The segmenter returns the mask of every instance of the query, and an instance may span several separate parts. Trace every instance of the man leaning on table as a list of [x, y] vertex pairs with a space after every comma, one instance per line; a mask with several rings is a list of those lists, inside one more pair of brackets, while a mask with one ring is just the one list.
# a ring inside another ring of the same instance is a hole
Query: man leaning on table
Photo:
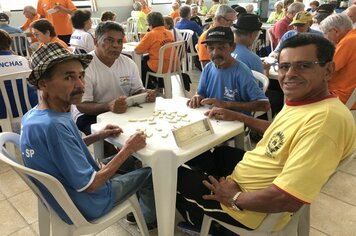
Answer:
[[[335, 67], [333, 62], [334, 46], [326, 39], [320, 36], [312, 34], [299, 34], [286, 40], [282, 46], [279, 61], [278, 81], [286, 97], [286, 103], [282, 110], [272, 122], [258, 119], [230, 110], [219, 108], [213, 108], [205, 114], [213, 119], [245, 122], [246, 126], [264, 134], [262, 140], [258, 142], [255, 149], [242, 155], [242, 151], [231, 147], [217, 148], [209, 157], [202, 161], [201, 171], [196, 171], [185, 168], [180, 168], [178, 174], [177, 207], [185, 219], [199, 229], [204, 214], [237, 226], [249, 229], [256, 229], [265, 218], [267, 213], [286, 212], [296, 212], [302, 205], [311, 203], [320, 191], [322, 187], [343, 159], [355, 151], [356, 143], [356, 129], [353, 118], [350, 112], [328, 89], [328, 81], [331, 77]], [[290, 218], [291, 214], [286, 213], [279, 223], [276, 230], [283, 228]]]
[[[43, 46], [32, 55], [32, 72], [27, 81], [42, 92], [41, 101], [38, 105], [26, 113], [22, 119], [20, 142], [23, 160], [27, 167], [44, 172], [58, 179], [63, 185], [66, 191], [79, 210], [87, 220], [91, 221], [108, 213], [114, 205], [119, 204], [138, 192], [140, 196], [140, 203], [148, 228], [154, 228], [156, 224], [156, 217], [151, 172], [150, 168], [143, 168], [121, 175], [115, 175], [118, 169], [132, 153], [146, 146], [146, 138], [143, 132], [136, 133], [129, 137], [123, 147], [107, 165], [99, 167], [86, 146], [111, 136], [116, 137], [123, 132], [121, 128], [115, 125], [108, 125], [100, 132], [82, 138], [71, 116], [71, 104], [79, 103], [84, 92], [84, 70], [89, 64], [93, 57], [92, 55], [73, 55], [56, 42]], [[41, 192], [51, 206], [64, 222], [71, 223], [71, 221], [53, 197], [42, 185], [37, 185]]]
[[235, 48], [234, 37], [232, 31], [229, 27], [215, 27], [208, 30], [206, 38], [202, 43], [207, 45], [207, 48], [211, 62], [206, 65], [201, 75], [197, 90], [197, 94], [192, 97], [187, 103], [189, 107], [194, 108], [206, 105], [210, 105], [240, 111], [249, 114], [254, 111], [267, 111], [270, 106], [268, 99], [257, 83], [249, 68], [243, 63], [233, 58], [231, 54]]
[[89, 53], [94, 58], [85, 71], [85, 88], [81, 103], [77, 104], [77, 109], [73, 114], [79, 129], [86, 134], [91, 134], [90, 125], [96, 122], [96, 118], [99, 114], [110, 111], [116, 113], [125, 113], [127, 109], [126, 97], [146, 92], [148, 93], [147, 102], [154, 102], [156, 94], [154, 90], [145, 90], [141, 81], [139, 72], [136, 64], [129, 58], [121, 54], [123, 46], [124, 30], [119, 24], [111, 21], [99, 23], [96, 29], [95, 34], [95, 50]]

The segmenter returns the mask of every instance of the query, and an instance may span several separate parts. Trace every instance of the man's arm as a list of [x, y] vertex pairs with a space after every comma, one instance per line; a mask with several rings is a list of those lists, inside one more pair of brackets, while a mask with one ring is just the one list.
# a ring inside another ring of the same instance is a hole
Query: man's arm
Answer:
[[119, 152], [110, 162], [97, 172], [92, 183], [91, 183], [85, 191], [89, 192], [93, 192], [97, 190], [99, 188], [115, 174], [118, 169], [127, 159], [129, 157], [135, 152], [142, 148], [146, 145], [146, 137], [144, 133], [142, 132], [138, 132], [130, 137], [126, 142], [122, 149]]
[[212, 119], [223, 120], [233, 121], [236, 120], [241, 122], [251, 129], [261, 134], [265, 134], [264, 133], [270, 125], [271, 123], [272, 122], [260, 119], [259, 119], [237, 112], [226, 109], [213, 107], [214, 108], [206, 112], [205, 115]]
[[121, 96], [108, 103], [84, 102], [81, 103], [76, 105], [78, 110], [83, 113], [90, 115], [98, 115], [108, 111], [111, 111], [115, 113], [122, 113], [126, 112], [127, 108], [126, 100], [126, 96]]
[[206, 98], [202, 100], [201, 101], [201, 105], [209, 105], [227, 109], [237, 109], [239, 110], [252, 112], [257, 111], [262, 111], [266, 112], [270, 109], [270, 105], [269, 101], [256, 101], [244, 102], [228, 101], [224, 101], [213, 98]]
[[115, 137], [119, 136], [123, 131], [119, 126], [109, 124], [102, 130], [96, 133], [94, 133], [84, 137], [83, 140], [86, 144], [88, 146], [92, 144], [97, 141], [102, 140], [110, 136]]
[[[295, 212], [305, 203], [283, 191], [273, 185], [264, 189], [251, 192], [242, 192], [237, 199], [235, 203], [238, 207], [244, 210], [248, 210], [252, 211], [268, 213], [287, 212]], [[209, 176], [209, 181], [204, 180], [203, 184], [215, 194], [205, 195], [202, 197], [207, 200], [213, 200], [218, 201], [228, 207], [232, 206], [231, 205], [231, 201], [233, 197], [237, 192], [241, 191], [237, 183], [230, 179], [221, 178], [218, 180], [211, 176]]]

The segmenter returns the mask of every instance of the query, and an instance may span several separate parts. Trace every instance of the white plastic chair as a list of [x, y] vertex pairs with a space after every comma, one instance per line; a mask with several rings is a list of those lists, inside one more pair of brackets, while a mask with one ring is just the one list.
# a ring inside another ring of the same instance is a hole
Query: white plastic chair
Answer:
[[[20, 123], [21, 119], [24, 114], [23, 109], [26, 112], [32, 108], [30, 102], [27, 87], [27, 83], [26, 79], [30, 75], [31, 71], [23, 71], [16, 73], [0, 75], [0, 91], [3, 97], [5, 105], [7, 115], [5, 119], [0, 119], [0, 125], [3, 132], [7, 131], [12, 133], [13, 128], [16, 124]], [[12, 108], [10, 104], [10, 99], [5, 85], [5, 81], [10, 81], [12, 87], [14, 100], [18, 114], [18, 117], [14, 117]], [[16, 80], [21, 79], [22, 83], [21, 84], [21, 89], [23, 92], [23, 96], [25, 103], [25, 107], [22, 107], [20, 100], [19, 87]]]
[[274, 50], [273, 43], [272, 28], [268, 29], [266, 31], [269, 41], [271, 49], [271, 52], [275, 51]]
[[[179, 76], [180, 80], [181, 89], [183, 90], [185, 97], [187, 97], [186, 91], [184, 88], [183, 78], [181, 70], [181, 61], [185, 52], [185, 41], [177, 41], [179, 42], [168, 43], [161, 47], [159, 51], [159, 61], [158, 68], [157, 72], [147, 72], [145, 86], [147, 88], [149, 77], [150, 75], [156, 77], [163, 78], [164, 86], [164, 98], [172, 98], [172, 85], [171, 76]], [[163, 73], [163, 64], [169, 64], [167, 72]], [[165, 57], [163, 56], [168, 54], [169, 61], [165, 61]]]
[[305, 222], [305, 225], [299, 224], [299, 221], [304, 217], [309, 219], [310, 211], [310, 205], [304, 205], [295, 213], [294, 213], [291, 219], [285, 227], [281, 230], [277, 232], [273, 232], [274, 228], [279, 221], [279, 220], [286, 212], [268, 214], [261, 224], [257, 229], [253, 230], [249, 230], [236, 226], [231, 225], [221, 221], [215, 219], [209, 216], [205, 215], [204, 216], [200, 234], [200, 236], [207, 236], [210, 228], [211, 222], [215, 221], [233, 232], [243, 236], [290, 236], [297, 235], [304, 236], [309, 235], [309, 222]]
[[9, 34], [12, 40], [11, 49], [18, 55], [23, 56], [29, 59], [30, 58], [29, 47], [28, 49], [29, 43], [27, 37], [24, 33], [16, 33], [14, 34]]
[[186, 53], [188, 60], [188, 70], [192, 70], [193, 68], [194, 61], [193, 57], [198, 55], [193, 44], [193, 40], [192, 38], [194, 34], [194, 31], [187, 29], [180, 29], [180, 33], [181, 33], [184, 40], [185, 41], [187, 42], [187, 49]]
[[[41, 235], [56, 235], [60, 236], [90, 234], [97, 233], [105, 229], [127, 215], [128, 213], [133, 212], [142, 235], [149, 235], [136, 195], [132, 195], [129, 199], [116, 206], [107, 214], [95, 220], [90, 222], [86, 220], [74, 204], [61, 183], [54, 177], [45, 173], [28, 168], [22, 164], [22, 160], [18, 161], [14, 156], [10, 155], [5, 148], [0, 149], [0, 161], [12, 167], [20, 176], [37, 196], [38, 200], [39, 231]], [[53, 196], [58, 203], [63, 209], [73, 223], [72, 225], [65, 223], [49, 205], [37, 187], [31, 180], [31, 178], [35, 179], [45, 186]], [[0, 133], [0, 148], [6, 143], [11, 142], [19, 147], [19, 135], [17, 134], [7, 132], [5, 133]]]
[[355, 104], [356, 100], [356, 87], [353, 92], [349, 98], [345, 105], [347, 105], [345, 106], [351, 110], [353, 105]]
[[139, 40], [139, 36], [137, 24], [139, 18], [137, 17], [129, 17], [126, 22], [126, 31], [125, 35], [126, 35], [127, 42], [138, 42]]
[[101, 20], [102, 19], [93, 17], [91, 18], [92, 24], [92, 29], [95, 29], [97, 26], [101, 21]]

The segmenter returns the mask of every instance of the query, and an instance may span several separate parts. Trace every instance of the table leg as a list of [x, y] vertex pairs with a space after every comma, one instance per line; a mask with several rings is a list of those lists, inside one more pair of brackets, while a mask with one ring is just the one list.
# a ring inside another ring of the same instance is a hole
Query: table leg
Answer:
[[155, 196], [156, 210], [158, 226], [158, 235], [163, 236], [174, 236], [175, 216], [176, 197], [177, 181], [177, 157], [173, 156], [172, 152], [167, 150], [163, 152], [159, 152], [159, 156], [155, 157], [149, 157], [154, 160], [151, 165], [153, 178], [153, 183]]

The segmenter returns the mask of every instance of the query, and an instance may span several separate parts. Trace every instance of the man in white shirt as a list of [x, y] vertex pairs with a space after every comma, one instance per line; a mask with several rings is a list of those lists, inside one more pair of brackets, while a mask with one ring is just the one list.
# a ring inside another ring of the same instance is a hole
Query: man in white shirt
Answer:
[[124, 30], [119, 24], [109, 21], [100, 23], [96, 29], [95, 50], [89, 54], [93, 55], [93, 60], [85, 71], [85, 91], [80, 104], [77, 104], [77, 111], [73, 114], [79, 129], [86, 134], [91, 134], [90, 125], [96, 122], [96, 116], [102, 113], [109, 111], [116, 113], [122, 113], [126, 112], [127, 108], [126, 98], [130, 96], [142, 93], [147, 91], [147, 102], [155, 102], [156, 92], [152, 90], [147, 90], [144, 88], [140, 78], [138, 68], [134, 62], [128, 57], [120, 55], [123, 47]]

